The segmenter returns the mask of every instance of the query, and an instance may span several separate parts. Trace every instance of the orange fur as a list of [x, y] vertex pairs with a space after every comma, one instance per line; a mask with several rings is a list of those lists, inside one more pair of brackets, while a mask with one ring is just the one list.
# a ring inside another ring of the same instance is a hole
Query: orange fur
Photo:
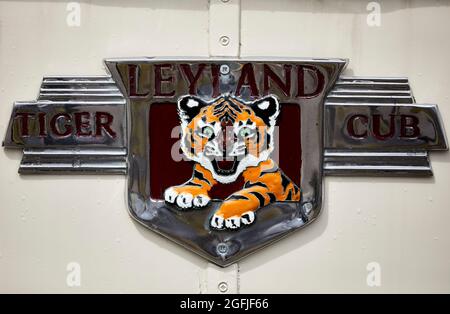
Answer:
[[[257, 166], [245, 169], [242, 173], [245, 183], [243, 189], [237, 191], [224, 200], [214, 215], [213, 219], [220, 218], [224, 220], [233, 218], [240, 219], [246, 215], [253, 218], [249, 218], [243, 223], [248, 224], [253, 222], [254, 215], [248, 215], [258, 209], [274, 202], [293, 201], [301, 201], [301, 190], [281, 171], [273, 160], [269, 158], [260, 162]], [[234, 121], [246, 123], [249, 121], [256, 126], [255, 132], [259, 132], [254, 137], [244, 139], [247, 153], [258, 157], [265, 143], [266, 133], [269, 126], [247, 105], [234, 98], [226, 98], [222, 97], [214, 102], [200, 109], [198, 113], [185, 127], [186, 141], [185, 147], [189, 150], [184, 154], [193, 154], [204, 151], [209, 139], [201, 136], [196, 131], [196, 127], [202, 122], [210, 124], [221, 123], [224, 114], [232, 115]], [[184, 184], [170, 188], [177, 194], [188, 193], [194, 197], [205, 196], [209, 199], [208, 193], [214, 185], [219, 184], [210, 171], [197, 163], [194, 168], [194, 173], [191, 179]], [[233, 221], [235, 225], [229, 224], [232, 228], [239, 227], [240, 223]]]

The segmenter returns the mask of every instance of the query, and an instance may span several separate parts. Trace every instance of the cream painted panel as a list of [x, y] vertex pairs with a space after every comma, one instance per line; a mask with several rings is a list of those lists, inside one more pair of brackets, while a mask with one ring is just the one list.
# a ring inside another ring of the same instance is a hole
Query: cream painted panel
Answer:
[[[326, 178], [324, 210], [317, 222], [270, 248], [243, 261], [240, 265], [240, 292], [450, 292], [450, 232], [447, 224], [450, 219], [450, 153], [433, 153], [431, 157], [435, 178]], [[388, 76], [408, 76], [418, 102], [438, 103], [448, 132], [450, 128], [450, 102], [448, 88], [450, 68], [450, 1], [381, 1], [381, 27], [369, 27], [366, 22], [366, 1], [279, 1], [276, 5], [271, 1], [249, 0], [242, 3], [241, 55], [269, 55], [331, 57], [347, 57], [351, 61], [346, 73], [351, 75]], [[378, 262], [381, 268], [381, 287], [369, 287], [366, 282], [367, 266], [371, 262]]]
[[[1, 151], [0, 159], [0, 292], [212, 292], [221, 278], [230, 278], [231, 291], [252, 292], [393, 292], [429, 291], [450, 292], [450, 232], [448, 228], [450, 196], [448, 192], [450, 169], [450, 154], [432, 154], [435, 177], [426, 179], [388, 178], [326, 178], [324, 210], [317, 222], [282, 241], [244, 260], [231, 270], [220, 271], [196, 256], [139, 226], [128, 217], [125, 200], [126, 180], [121, 176], [18, 176], [17, 171], [21, 154], [15, 151]], [[208, 35], [208, 1], [107, 1], [81, 1], [81, 27], [67, 27], [66, 1], [0, 1], [0, 137], [4, 134], [14, 100], [35, 100], [42, 75], [104, 74], [102, 59], [107, 57], [180, 55], [207, 56], [210, 49]], [[240, 55], [339, 57], [351, 58], [348, 74], [361, 75], [408, 76], [418, 101], [438, 103], [448, 130], [450, 126], [450, 105], [447, 90], [450, 63], [447, 58], [450, 50], [450, 3], [446, 1], [382, 1], [381, 27], [367, 27], [366, 1], [284, 1], [242, 0]], [[66, 284], [66, 265], [77, 261], [81, 266], [81, 287], [69, 288]], [[369, 288], [366, 283], [368, 262], [378, 262], [381, 267], [381, 287]]]
[[[18, 176], [17, 171], [21, 155], [18, 151], [0, 150], [1, 177], [0, 182], [0, 292], [199, 292], [199, 272], [206, 267], [206, 262], [182, 248], [143, 228], [129, 218], [125, 202], [126, 176]], [[69, 28], [66, 23], [66, 1], [0, 1], [0, 135], [3, 139], [14, 100], [35, 100], [43, 75], [105, 74], [102, 62], [105, 57], [173, 55], [208, 55], [208, 7], [206, 0], [193, 2], [153, 1], [150, 5], [143, 1], [116, 1], [81, 1], [81, 26]], [[81, 267], [81, 287], [69, 288], [66, 284], [66, 267], [69, 262], [78, 262]]]

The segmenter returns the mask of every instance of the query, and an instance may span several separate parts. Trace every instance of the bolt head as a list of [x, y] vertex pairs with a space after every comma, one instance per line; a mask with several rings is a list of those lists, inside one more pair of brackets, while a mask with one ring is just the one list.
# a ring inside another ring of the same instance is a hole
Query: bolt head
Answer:
[[219, 39], [220, 44], [223, 46], [227, 46], [230, 42], [230, 38], [227, 36], [221, 36]]
[[313, 208], [313, 204], [310, 202], [306, 202], [308, 203], [303, 204], [303, 208], [306, 214], [309, 214]]
[[217, 249], [216, 247], [218, 253], [224, 255], [228, 253], [229, 249], [228, 245], [227, 244], [222, 242], [217, 245]]
[[220, 72], [222, 75], [226, 75], [230, 73], [230, 69], [228, 65], [224, 64], [220, 66]]
[[224, 293], [228, 291], [228, 284], [225, 282], [220, 282], [218, 286], [219, 291], [222, 293]]

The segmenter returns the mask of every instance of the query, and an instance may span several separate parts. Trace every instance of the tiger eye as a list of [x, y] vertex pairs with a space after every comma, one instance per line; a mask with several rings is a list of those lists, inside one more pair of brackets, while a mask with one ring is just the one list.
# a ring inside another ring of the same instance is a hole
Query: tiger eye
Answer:
[[202, 136], [206, 137], [207, 138], [211, 138], [214, 133], [213, 129], [211, 127], [207, 126], [202, 129]]
[[239, 131], [239, 135], [242, 137], [249, 137], [247, 136], [251, 135], [251, 130], [249, 128], [245, 127], [243, 128]]

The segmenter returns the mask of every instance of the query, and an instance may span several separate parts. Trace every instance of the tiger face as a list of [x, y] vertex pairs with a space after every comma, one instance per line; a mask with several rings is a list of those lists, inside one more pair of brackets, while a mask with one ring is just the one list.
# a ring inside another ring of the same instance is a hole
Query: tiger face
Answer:
[[235, 181], [242, 172], [249, 167], [257, 166], [261, 162], [267, 160], [274, 148], [273, 139], [274, 128], [280, 109], [279, 102], [275, 96], [270, 95], [256, 101], [248, 103], [231, 96], [222, 96], [210, 102], [206, 102], [197, 97], [188, 95], [180, 98], [178, 102], [178, 112], [180, 117], [182, 130], [181, 147], [184, 154], [187, 158], [198, 163], [211, 172], [214, 179], [221, 183], [229, 183]]

